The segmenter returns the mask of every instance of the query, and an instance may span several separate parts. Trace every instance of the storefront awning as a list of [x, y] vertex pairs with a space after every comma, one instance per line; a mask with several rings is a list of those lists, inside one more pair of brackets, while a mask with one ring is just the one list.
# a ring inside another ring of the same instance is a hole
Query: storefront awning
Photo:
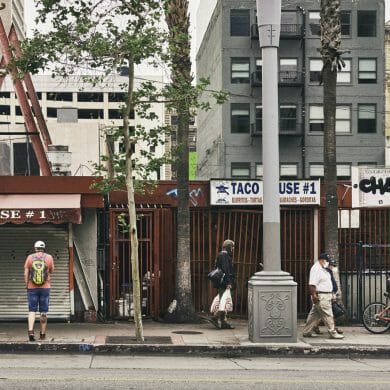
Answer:
[[28, 194], [24, 195], [0, 195], [0, 224], [9, 223], [21, 224], [26, 223], [40, 224], [45, 223], [52, 223], [56, 224], [69, 223], [81, 224], [81, 211], [80, 206], [81, 198], [80, 194]]

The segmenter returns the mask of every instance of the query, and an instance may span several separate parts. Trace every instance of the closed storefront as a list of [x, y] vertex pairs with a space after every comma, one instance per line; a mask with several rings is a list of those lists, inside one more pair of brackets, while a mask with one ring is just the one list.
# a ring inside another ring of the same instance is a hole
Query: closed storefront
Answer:
[[23, 279], [24, 262], [28, 254], [33, 252], [34, 241], [41, 240], [46, 243], [46, 251], [53, 256], [55, 264], [55, 271], [52, 277], [50, 305], [50, 318], [64, 319], [70, 319], [71, 307], [69, 287], [69, 263], [68, 240], [68, 232], [67, 225], [54, 225], [50, 224], [36, 225], [27, 224], [19, 225], [8, 224], [0, 226], [0, 271], [0, 315], [0, 320], [8, 320], [25, 319], [27, 315], [27, 304], [26, 291]]

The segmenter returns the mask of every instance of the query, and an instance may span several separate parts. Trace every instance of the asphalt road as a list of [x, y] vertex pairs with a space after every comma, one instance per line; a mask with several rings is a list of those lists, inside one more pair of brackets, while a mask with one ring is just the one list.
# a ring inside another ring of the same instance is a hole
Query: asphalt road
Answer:
[[385, 359], [363, 359], [353, 360], [349, 359], [267, 358], [214, 358], [189, 356], [185, 357], [159, 356], [68, 355], [36, 354], [32, 355], [20, 354], [1, 354], [0, 359], [0, 389], [81, 389], [167, 389], [171, 390], [182, 389], [268, 389], [333, 389], [390, 389], [390, 362]]

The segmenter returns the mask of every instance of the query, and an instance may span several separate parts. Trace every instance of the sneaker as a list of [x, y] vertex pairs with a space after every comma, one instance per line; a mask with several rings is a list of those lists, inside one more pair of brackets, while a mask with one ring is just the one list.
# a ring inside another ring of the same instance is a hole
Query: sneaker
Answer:
[[340, 334], [343, 334], [343, 330], [339, 328], [335, 328], [336, 332]]
[[319, 335], [323, 333], [322, 332], [319, 327], [315, 327], [313, 330], [314, 333]]
[[222, 322], [224, 323], [221, 323], [221, 329], [235, 329], [235, 327], [230, 324], [226, 322]]
[[303, 337], [314, 337], [312, 338], [318, 337], [316, 333], [303, 333]]
[[221, 329], [219, 325], [219, 322], [217, 317], [212, 317], [210, 320], [210, 321], [217, 329]]
[[344, 336], [340, 334], [335, 331], [333, 332], [329, 332], [330, 338], [335, 339], [343, 339], [344, 337]]

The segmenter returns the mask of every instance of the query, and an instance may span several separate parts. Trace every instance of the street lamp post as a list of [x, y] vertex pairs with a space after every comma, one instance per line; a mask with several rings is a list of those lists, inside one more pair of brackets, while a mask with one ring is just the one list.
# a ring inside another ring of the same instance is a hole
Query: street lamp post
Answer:
[[249, 282], [248, 299], [248, 325], [249, 339], [253, 342], [297, 342], [297, 285], [289, 273], [281, 271], [280, 230], [279, 164], [279, 134], [278, 71], [278, 51], [280, 36], [281, 6], [281, 0], [257, 0], [257, 10], [259, 34], [263, 65], [262, 72], [262, 96], [263, 118], [262, 146], [263, 156], [263, 185], [264, 189], [263, 204], [263, 258], [264, 270], [253, 275]]

